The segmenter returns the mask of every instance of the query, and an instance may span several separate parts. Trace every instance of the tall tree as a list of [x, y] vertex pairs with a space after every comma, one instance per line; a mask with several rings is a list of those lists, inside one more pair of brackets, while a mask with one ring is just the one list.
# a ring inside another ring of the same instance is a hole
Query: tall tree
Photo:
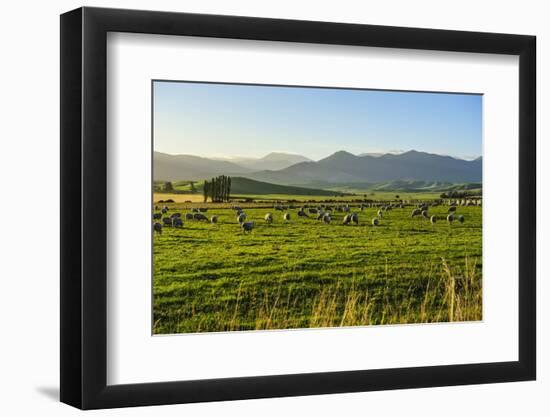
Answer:
[[228, 181], [227, 184], [227, 200], [228, 202], [230, 198], [231, 188], [231, 177], [228, 177], [227, 180]]
[[212, 200], [213, 202], [217, 202], [218, 201], [219, 189], [218, 179], [215, 177], [213, 179], [212, 177], [213, 189], [213, 193]]
[[224, 174], [222, 177], [222, 201], [227, 201], [227, 178]]
[[204, 182], [203, 189], [203, 193], [204, 201], [206, 204], [209, 195], [210, 189], [210, 184], [206, 179]]

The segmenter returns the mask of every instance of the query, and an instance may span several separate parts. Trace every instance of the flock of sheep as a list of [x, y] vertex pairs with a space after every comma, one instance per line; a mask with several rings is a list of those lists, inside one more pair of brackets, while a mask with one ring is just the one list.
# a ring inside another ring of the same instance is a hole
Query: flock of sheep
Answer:
[[[283, 212], [283, 222], [290, 222], [292, 217], [290, 210], [297, 209], [296, 216], [310, 218], [329, 224], [333, 221], [333, 213], [338, 212], [345, 213], [343, 220], [343, 225], [359, 224], [359, 217], [357, 213], [352, 211], [352, 207], [348, 204], [331, 205], [321, 204], [311, 207], [307, 204], [300, 207], [276, 204], [272, 209]], [[179, 228], [183, 227], [183, 217], [189, 221], [203, 221], [215, 224], [219, 221], [215, 214], [209, 217], [205, 214], [209, 210], [205, 208], [194, 208], [189, 212], [184, 214], [177, 212], [169, 213], [169, 206], [160, 207], [156, 206], [153, 215], [153, 230], [160, 235], [164, 227], [170, 227]], [[364, 203], [354, 207], [362, 211], [366, 208], [378, 208], [377, 215], [371, 221], [372, 226], [379, 226], [386, 212], [396, 209], [404, 209], [411, 204], [401, 202], [397, 203]], [[446, 220], [450, 225], [456, 220], [463, 224], [466, 218], [461, 214], [457, 214], [457, 207], [464, 206], [481, 205], [481, 200], [452, 200], [447, 203], [449, 207]], [[438, 219], [435, 215], [430, 215], [429, 206], [439, 206], [442, 202], [433, 202], [429, 204], [424, 202], [414, 205], [410, 218], [424, 218], [429, 220], [432, 225], [436, 223]], [[236, 221], [244, 233], [252, 231], [256, 225], [253, 221], [247, 221], [247, 216], [244, 210], [238, 206], [231, 207], [235, 212]], [[264, 217], [265, 223], [270, 224], [274, 221], [273, 213], [267, 213]]]

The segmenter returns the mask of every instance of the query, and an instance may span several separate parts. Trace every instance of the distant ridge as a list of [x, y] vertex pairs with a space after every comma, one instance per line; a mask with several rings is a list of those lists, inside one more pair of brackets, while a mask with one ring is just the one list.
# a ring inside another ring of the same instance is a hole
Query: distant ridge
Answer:
[[153, 159], [153, 174], [154, 180], [161, 181], [186, 180], [200, 180], [218, 175], [222, 175], [241, 174], [251, 172], [251, 170], [231, 162], [220, 160], [209, 159], [191, 155], [172, 155], [158, 152], [154, 152]]
[[223, 158], [207, 158], [186, 154], [174, 155], [158, 152], [154, 152], [154, 176], [155, 180], [198, 180], [222, 174], [229, 175], [241, 174], [263, 170], [278, 170], [283, 169], [300, 162], [309, 161], [311, 160], [301, 155], [278, 152], [273, 152], [268, 154], [261, 158], [235, 158], [231, 159]]
[[375, 183], [400, 180], [435, 181], [453, 183], [481, 182], [482, 174], [482, 157], [472, 161], [468, 161], [451, 157], [412, 150], [399, 154], [386, 154], [379, 156], [357, 156], [345, 151], [339, 151], [317, 162], [302, 162], [278, 171], [263, 171], [244, 175], [247, 177], [263, 181], [281, 184], [300, 184], [317, 183], [338, 184], [368, 182]]
[[[172, 155], [154, 152], [154, 179], [159, 181], [178, 180], [201, 180], [222, 174], [249, 178], [253, 180], [282, 185], [295, 185], [320, 188], [327, 188], [337, 185], [347, 185], [353, 183], [370, 183], [374, 184], [398, 181], [420, 181], [432, 183], [482, 183], [482, 157], [470, 161], [447, 156], [412, 150], [401, 153], [389, 153], [381, 155], [356, 155], [342, 149], [318, 161], [313, 161], [303, 156], [274, 152], [256, 160], [244, 159], [238, 163], [239, 159], [231, 160], [206, 158], [190, 155]], [[283, 168], [268, 168], [274, 166], [286, 166]]]

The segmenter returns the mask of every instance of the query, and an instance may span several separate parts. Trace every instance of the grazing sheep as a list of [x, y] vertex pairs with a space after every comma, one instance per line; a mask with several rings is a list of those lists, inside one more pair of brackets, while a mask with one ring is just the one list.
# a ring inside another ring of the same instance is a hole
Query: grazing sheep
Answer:
[[166, 214], [168, 212], [168, 208], [164, 207], [161, 209], [161, 213], [164, 214]]
[[245, 222], [241, 224], [241, 225], [243, 232], [249, 232], [253, 229], [254, 225], [254, 222]]
[[154, 232], [159, 233], [157, 234], [162, 234], [162, 224], [158, 222], [156, 222], [153, 224], [153, 228]]
[[264, 217], [266, 223], [270, 223], [269, 224], [273, 222], [273, 217], [271, 213], [267, 213]]
[[418, 208], [417, 208], [413, 210], [411, 214], [411, 217], [414, 217], [418, 215], [421, 215], [421, 210]]
[[216, 215], [212, 215], [214, 216], [211, 216], [210, 221], [212, 224], [216, 224], [218, 221], [218, 217]]
[[202, 213], [204, 213], [208, 211], [208, 208], [199, 208], [198, 211]]
[[463, 215], [459, 215], [458, 218], [457, 218], [460, 223], [463, 223], [464, 221], [464, 217]]
[[291, 218], [290, 213], [285, 213], [283, 217], [285, 221], [290, 221]]
[[430, 217], [430, 220], [431, 224], [435, 224], [436, 222], [436, 217], [437, 216], [433, 215]]
[[456, 206], [452, 206], [448, 209], [448, 213], [451, 213], [456, 212]]
[[246, 218], [246, 214], [243, 212], [242, 212], [238, 215], [237, 219], [238, 223], [242, 224], [241, 225], [245, 222]]
[[172, 219], [178, 217], [178, 218], [181, 217], [181, 213], [173, 213], [170, 215], [170, 219], [171, 217]]
[[449, 214], [446, 219], [447, 219], [447, 221], [450, 225], [454, 220], [454, 216], [453, 214]]
[[383, 217], [382, 211], [380, 210], [378, 210], [377, 215], [380, 219], [381, 218]]
[[301, 209], [297, 212], [297, 213], [299, 217], [309, 217], [308, 214]]
[[318, 210], [315, 208], [309, 208], [308, 211], [311, 214], [318, 214]]
[[200, 220], [208, 221], [208, 219], [204, 214], [200, 213], [195, 213], [193, 216], [194, 220], [195, 220], [202, 221]]
[[162, 221], [165, 227], [166, 226], [171, 226], [172, 224], [172, 220], [168, 217], [164, 217], [163, 216]]
[[162, 217], [162, 213], [153, 213], [153, 219], [156, 220], [160, 220]]
[[352, 213], [354, 214], [351, 214], [351, 221], [355, 224], [357, 225], [359, 223], [358, 219], [358, 215], [356, 213]]
[[428, 218], [428, 211], [426, 210], [422, 210], [422, 211], [421, 213], [424, 218]]
[[343, 219], [343, 224], [347, 225], [348, 224], [351, 222], [351, 216], [350, 214], [346, 214]]
[[191, 213], [186, 213], [185, 215], [185, 219], [188, 220], [193, 220], [193, 214]]
[[372, 225], [374, 226], [378, 226], [379, 224], [379, 219], [376, 217], [372, 219]]
[[165, 205], [163, 207], [164, 210], [168, 211], [169, 209], [169, 207]]
[[330, 224], [331, 220], [331, 218], [330, 214], [326, 213], [325, 213], [322, 218], [322, 221], [327, 224]]
[[176, 217], [172, 218], [172, 225], [173, 227], [177, 227], [179, 228], [183, 227], [183, 222], [181, 218], [179, 217]]

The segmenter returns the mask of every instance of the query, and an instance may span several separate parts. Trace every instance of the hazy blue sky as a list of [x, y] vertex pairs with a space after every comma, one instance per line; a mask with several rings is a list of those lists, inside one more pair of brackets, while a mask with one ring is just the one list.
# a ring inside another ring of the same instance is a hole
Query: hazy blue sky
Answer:
[[295, 153], [317, 160], [341, 149], [354, 153], [416, 150], [469, 158], [480, 156], [482, 152], [482, 97], [478, 95], [396, 92], [363, 90], [279, 87], [173, 82], [154, 82], [154, 150], [174, 154], [190, 154], [208, 157], [260, 157], [272, 151]]

